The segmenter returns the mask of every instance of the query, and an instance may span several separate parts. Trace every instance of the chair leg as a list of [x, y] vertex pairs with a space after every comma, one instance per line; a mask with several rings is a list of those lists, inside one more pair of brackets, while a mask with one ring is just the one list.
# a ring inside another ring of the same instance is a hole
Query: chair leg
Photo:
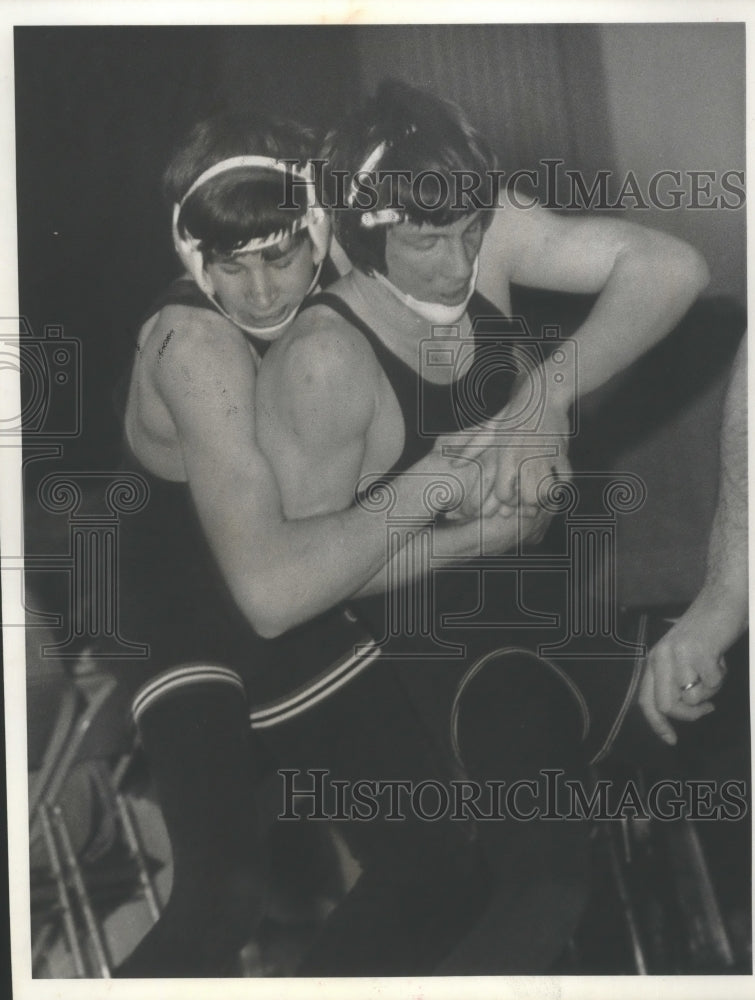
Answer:
[[42, 831], [50, 862], [51, 870], [55, 884], [62, 916], [63, 928], [73, 961], [76, 976], [82, 978], [87, 977], [87, 971], [77, 929], [69, 892], [53, 830], [50, 814], [46, 804], [42, 803], [39, 808], [39, 814]]
[[111, 978], [111, 963], [108, 956], [103, 933], [99, 921], [94, 912], [91, 899], [75, 852], [73, 848], [66, 823], [61, 809], [57, 805], [52, 812], [54, 825], [58, 833], [74, 891], [81, 910], [94, 954], [96, 968], [100, 978]]

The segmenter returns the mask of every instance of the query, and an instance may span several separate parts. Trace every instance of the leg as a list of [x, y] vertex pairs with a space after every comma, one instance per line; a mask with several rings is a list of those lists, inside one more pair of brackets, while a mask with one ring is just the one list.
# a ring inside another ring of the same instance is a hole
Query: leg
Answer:
[[240, 680], [230, 671], [187, 666], [163, 674], [143, 687], [134, 701], [134, 714], [158, 795], [173, 851], [173, 884], [169, 902], [161, 918], [115, 974], [122, 978], [213, 976], [228, 974], [229, 966], [242, 944], [250, 937], [265, 908], [267, 872], [253, 804], [253, 776], [249, 765], [247, 703]]
[[[477, 850], [461, 824], [445, 820], [430, 822], [412, 817], [410, 808], [402, 808], [405, 819], [387, 819], [386, 797], [381, 797], [380, 813], [368, 820], [345, 818], [334, 820], [361, 868], [361, 876], [344, 901], [334, 910], [299, 970], [301, 976], [431, 975], [440, 960], [469, 929], [487, 900], [488, 881]], [[448, 785], [450, 775], [441, 768], [390, 667], [379, 659], [354, 681], [294, 723], [288, 722], [261, 732], [283, 766], [304, 772], [296, 779], [296, 788], [316, 788], [307, 770], [326, 769], [324, 815], [334, 816], [335, 804], [328, 796], [334, 781], [348, 782], [347, 793], [357, 780], [418, 782], [432, 777]], [[311, 811], [315, 799], [298, 799], [305, 816]], [[347, 794], [346, 813], [351, 805]]]

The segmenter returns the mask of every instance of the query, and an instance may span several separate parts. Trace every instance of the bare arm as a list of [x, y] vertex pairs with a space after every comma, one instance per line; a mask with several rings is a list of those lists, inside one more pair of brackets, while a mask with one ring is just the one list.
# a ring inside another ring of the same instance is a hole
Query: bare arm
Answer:
[[[559, 471], [568, 474], [567, 449], [568, 410], [575, 400], [603, 385], [660, 340], [679, 321], [708, 281], [708, 269], [698, 252], [677, 238], [613, 218], [576, 218], [557, 215], [537, 207], [520, 211], [509, 206], [498, 210], [482, 248], [481, 290], [501, 302], [502, 290], [510, 281], [537, 288], [599, 294], [592, 311], [573, 337], [576, 347], [576, 367], [570, 369], [546, 359], [544, 365], [545, 404], [536, 444], [551, 443], [560, 450], [558, 461], [530, 462], [523, 468], [522, 501], [533, 503], [537, 483], [554, 463]], [[503, 461], [496, 490], [501, 501], [515, 503], [514, 488], [518, 470], [511, 462]], [[512, 414], [527, 409], [526, 403], [532, 384], [528, 377], [515, 387], [508, 409]]]
[[494, 286], [496, 272], [502, 283], [510, 281], [536, 288], [584, 293], [599, 293], [594, 307], [573, 338], [578, 346], [577, 370], [560, 383], [550, 381], [549, 404], [566, 408], [578, 397], [596, 389], [658, 342], [681, 318], [708, 281], [708, 268], [698, 252], [677, 238], [618, 219], [557, 215], [538, 207], [524, 211], [508, 207], [497, 211], [483, 246], [484, 291]]
[[[385, 525], [383, 513], [354, 507], [336, 513], [297, 520], [285, 519], [280, 492], [272, 468], [257, 444], [255, 437], [256, 364], [241, 334], [218, 316], [185, 310], [181, 314], [184, 326], [166, 341], [158, 325], [149, 342], [162, 352], [152, 365], [156, 388], [175, 424], [183, 456], [185, 471], [202, 526], [236, 602], [261, 635], [271, 637], [337, 604], [375, 575], [385, 559]], [[362, 392], [355, 394], [357, 405], [347, 418], [356, 438], [370, 426], [373, 404], [368, 375]], [[415, 479], [401, 476], [395, 485], [415, 519], [429, 518]]]
[[[722, 426], [719, 494], [710, 537], [705, 578], [701, 590], [687, 611], [650, 652], [640, 694], [640, 703], [648, 721], [657, 734], [668, 743], [676, 743], [676, 734], [668, 718], [692, 721], [713, 710], [711, 699], [720, 687], [725, 675], [723, 655], [746, 629], [748, 620], [747, 469], [747, 366], [745, 337], [737, 353], [725, 403]], [[699, 683], [685, 693], [682, 687], [699, 679]]]
[[[499, 555], [517, 548], [525, 542], [536, 542], [542, 534], [549, 519], [540, 509], [530, 508], [517, 513], [506, 508], [501, 508], [488, 515], [479, 515], [463, 521], [443, 523], [433, 529], [432, 569], [457, 565], [465, 559]], [[420, 550], [403, 545], [387, 553], [388, 559], [377, 573], [355, 596], [359, 597], [382, 593], [405, 585], [428, 573], [430, 568], [421, 558]]]

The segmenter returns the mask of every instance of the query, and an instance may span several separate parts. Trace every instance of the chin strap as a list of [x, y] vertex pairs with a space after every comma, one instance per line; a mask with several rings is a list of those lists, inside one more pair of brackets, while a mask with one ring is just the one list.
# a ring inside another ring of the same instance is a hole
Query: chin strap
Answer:
[[[225, 310], [213, 295], [209, 295], [208, 297], [216, 309], [231, 322], [243, 331], [263, 340], [273, 340], [294, 321], [301, 303], [299, 303], [276, 324], [272, 326], [262, 327], [256, 327], [243, 323]], [[311, 282], [303, 298], [302, 302], [317, 288], [324, 261], [320, 261], [317, 265]]]
[[409, 309], [429, 322], [441, 325], [448, 325], [458, 322], [466, 312], [467, 306], [475, 289], [479, 267], [479, 257], [476, 257], [473, 267], [473, 272], [470, 278], [467, 293], [464, 299], [461, 303], [453, 305], [419, 300], [401, 290], [384, 276], [378, 272], [373, 273], [375, 278]]

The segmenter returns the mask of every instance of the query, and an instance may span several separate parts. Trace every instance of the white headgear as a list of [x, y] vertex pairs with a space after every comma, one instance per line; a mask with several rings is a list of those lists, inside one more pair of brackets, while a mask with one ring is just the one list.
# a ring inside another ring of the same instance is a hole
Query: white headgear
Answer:
[[[448, 325], [458, 322], [464, 314], [476, 286], [479, 267], [479, 256], [476, 257], [463, 302], [453, 305], [419, 300], [401, 290], [381, 273], [374, 271], [373, 276], [409, 309], [429, 322], [440, 325]], [[386, 140], [377, 145], [366, 157], [364, 161], [354, 174], [346, 201], [348, 207], [353, 208], [359, 191], [359, 178], [374, 172], [392, 143]], [[406, 214], [404, 210], [387, 207], [382, 209], [363, 212], [360, 217], [360, 224], [363, 228], [370, 229], [380, 226], [406, 222]], [[404, 135], [411, 135], [417, 131], [416, 125], [409, 125]]]
[[288, 174], [306, 188], [307, 204], [304, 214], [291, 226], [261, 238], [252, 238], [247, 244], [232, 251], [231, 256], [258, 251], [281, 242], [304, 227], [308, 229], [314, 250], [313, 257], [317, 269], [306, 295], [317, 285], [321, 268], [328, 251], [330, 236], [330, 224], [326, 211], [317, 203], [312, 163], [308, 163], [301, 169], [296, 169], [288, 162], [270, 157], [249, 155], [234, 157], [220, 161], [199, 175], [179, 202], [173, 206], [172, 229], [174, 247], [181, 261], [197, 285], [219, 311], [243, 330], [264, 338], [279, 332], [292, 321], [296, 313], [295, 309], [275, 326], [260, 328], [247, 326], [227, 314], [216, 298], [213, 284], [206, 270], [199, 240], [187, 233], [181, 234], [178, 223], [184, 204], [197, 189], [218, 175], [234, 169], [251, 168]]

